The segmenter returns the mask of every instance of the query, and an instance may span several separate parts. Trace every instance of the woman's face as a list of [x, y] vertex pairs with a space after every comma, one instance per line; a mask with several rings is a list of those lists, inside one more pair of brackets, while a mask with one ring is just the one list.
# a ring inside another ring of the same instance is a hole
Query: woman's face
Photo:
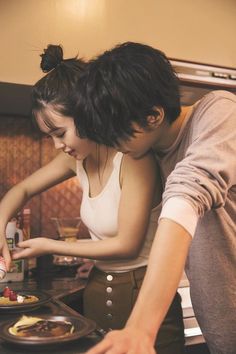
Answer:
[[52, 110], [45, 110], [41, 113], [37, 114], [36, 119], [38, 125], [40, 130], [44, 133], [50, 136], [53, 140], [56, 149], [60, 149], [66, 153], [72, 156], [78, 160], [83, 160], [94, 151], [96, 143], [84, 138], [80, 138], [77, 134], [76, 129], [73, 118], [71, 117], [64, 116]]

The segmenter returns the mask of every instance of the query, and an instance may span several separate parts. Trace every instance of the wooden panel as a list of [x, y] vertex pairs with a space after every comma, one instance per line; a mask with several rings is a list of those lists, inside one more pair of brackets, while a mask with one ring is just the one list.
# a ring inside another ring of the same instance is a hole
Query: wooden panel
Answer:
[[[31, 122], [29, 118], [19, 119], [15, 117], [4, 117], [2, 116], [0, 120], [0, 198], [14, 185], [32, 173], [40, 167], [48, 162], [55, 156], [56, 152], [50, 139], [41, 139], [32, 129]], [[32, 235], [37, 236], [42, 235], [51, 237], [55, 237], [55, 229], [50, 218], [54, 216], [62, 216], [66, 217], [73, 216], [80, 216], [81, 192], [77, 178], [73, 178], [45, 192], [40, 196], [35, 196], [27, 205], [31, 210], [31, 219]], [[88, 237], [88, 233], [86, 228], [82, 225], [80, 235], [83, 237]]]
[[12, 115], [16, 117], [25, 116], [30, 116], [31, 106], [31, 90], [32, 86], [28, 85], [10, 83], [0, 82], [0, 111], [2, 115]]
[[[15, 119], [15, 117], [1, 117], [0, 122], [0, 198], [14, 185], [19, 182], [34, 171], [40, 167], [40, 147], [41, 143], [39, 138], [32, 131], [30, 119]], [[40, 197], [36, 196], [27, 205], [32, 211], [32, 232], [36, 233], [40, 232]]]

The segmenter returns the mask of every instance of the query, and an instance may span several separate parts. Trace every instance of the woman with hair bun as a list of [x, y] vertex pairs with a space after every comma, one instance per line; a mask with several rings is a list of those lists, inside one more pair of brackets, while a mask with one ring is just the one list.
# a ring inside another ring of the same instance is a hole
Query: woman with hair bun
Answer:
[[[72, 97], [76, 92], [76, 87], [86, 65], [84, 61], [78, 58], [64, 59], [62, 47], [57, 45], [49, 45], [42, 55], [41, 68], [47, 74], [34, 85], [32, 93], [32, 111], [34, 120], [42, 132], [52, 138], [55, 146], [60, 151], [53, 160], [16, 185], [5, 195], [0, 204], [0, 225], [1, 251], [9, 267], [10, 258], [5, 239], [6, 224], [30, 198], [72, 177], [77, 176], [83, 192], [80, 214], [92, 237], [86, 242], [78, 240], [76, 244], [40, 237], [21, 242], [17, 245], [22, 250], [13, 255], [13, 259], [33, 257], [51, 253], [75, 256], [95, 260], [95, 265], [90, 274], [84, 293], [84, 315], [96, 321], [99, 326], [106, 330], [122, 328], [126, 323], [136, 299], [145, 274], [150, 250], [157, 225], [161, 199], [161, 182], [158, 167], [151, 152], [138, 159], [134, 159], [112, 148], [81, 137], [76, 127], [79, 117], [75, 117]], [[182, 354], [184, 350], [184, 331], [180, 296], [176, 294], [157, 337], [156, 346], [159, 354]]]

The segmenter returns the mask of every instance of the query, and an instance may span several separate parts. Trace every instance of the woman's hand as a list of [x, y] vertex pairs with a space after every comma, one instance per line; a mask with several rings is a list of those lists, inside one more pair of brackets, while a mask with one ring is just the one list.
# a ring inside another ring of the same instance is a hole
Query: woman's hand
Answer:
[[77, 271], [77, 275], [76, 277], [80, 279], [86, 279], [88, 278], [91, 271], [94, 265], [94, 262], [88, 259], [83, 259], [83, 263], [82, 265], [78, 267]]
[[5, 261], [7, 271], [9, 271], [11, 262], [11, 257], [10, 252], [8, 247], [7, 242], [5, 237], [1, 237], [3, 238], [0, 238], [0, 253], [3, 257]]
[[156, 351], [154, 350], [153, 343], [148, 335], [139, 329], [132, 327], [127, 327], [121, 330], [116, 330], [109, 332], [103, 340], [93, 348], [86, 353], [88, 354], [156, 354]]
[[14, 260], [24, 258], [38, 257], [39, 256], [53, 252], [52, 251], [51, 246], [51, 242], [55, 241], [45, 237], [40, 237], [32, 239], [31, 239], [17, 243], [17, 250], [12, 253], [12, 259]]

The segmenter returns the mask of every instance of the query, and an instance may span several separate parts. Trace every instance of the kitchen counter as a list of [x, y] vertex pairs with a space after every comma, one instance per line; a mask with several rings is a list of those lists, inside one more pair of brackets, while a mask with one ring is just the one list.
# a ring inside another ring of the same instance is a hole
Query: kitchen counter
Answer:
[[[78, 311], [82, 304], [82, 289], [84, 288], [85, 282], [74, 277], [54, 277], [50, 273], [46, 276], [44, 272], [44, 275], [26, 279], [24, 282], [17, 282], [9, 284], [3, 283], [0, 284], [0, 289], [3, 289], [7, 285], [16, 290], [38, 290], [43, 291], [52, 296], [51, 302], [43, 305], [39, 308], [24, 313], [29, 316], [39, 316], [43, 314], [56, 315], [63, 315], [80, 316], [79, 313], [69, 306], [76, 307], [78, 304]], [[25, 354], [26, 352], [29, 354], [33, 353], [42, 354], [80, 354], [84, 353], [98, 342], [102, 338], [97, 333], [93, 332], [87, 336], [76, 341], [55, 347], [43, 347], [42, 350], [35, 346], [25, 347], [27, 346], [22, 347], [5, 343], [0, 338], [0, 354]], [[16, 313], [12, 314], [4, 312], [0, 312], [0, 322], [18, 319], [23, 313]]]
[[[57, 273], [43, 269], [40, 273], [26, 279], [24, 282], [12, 283], [8, 285], [16, 290], [36, 290], [43, 291], [52, 296], [52, 300], [47, 304], [33, 311], [26, 314], [36, 316], [41, 314], [58, 315], [65, 315], [80, 316], [79, 313], [82, 313], [82, 292], [86, 282], [83, 280], [75, 278], [75, 273], [72, 269]], [[185, 297], [185, 293], [188, 289], [187, 284], [181, 282], [179, 290], [182, 297], [182, 302], [186, 336], [186, 344], [188, 348], [203, 344], [204, 340], [199, 330], [188, 296], [186, 301]], [[37, 354], [81, 354], [97, 343], [103, 335], [97, 331], [84, 338], [70, 344], [54, 348], [43, 348], [41, 352], [37, 347]], [[19, 348], [7, 345], [0, 340], [0, 354], [25, 354], [26, 352], [25, 348]], [[6, 314], [2, 312], [0, 315], [0, 322], [18, 319], [21, 314]], [[27, 353], [30, 354], [35, 352], [31, 346], [30, 351], [27, 348]], [[0, 289], [4, 288], [7, 285], [1, 282]], [[192, 352], [188, 349], [190, 354]]]

